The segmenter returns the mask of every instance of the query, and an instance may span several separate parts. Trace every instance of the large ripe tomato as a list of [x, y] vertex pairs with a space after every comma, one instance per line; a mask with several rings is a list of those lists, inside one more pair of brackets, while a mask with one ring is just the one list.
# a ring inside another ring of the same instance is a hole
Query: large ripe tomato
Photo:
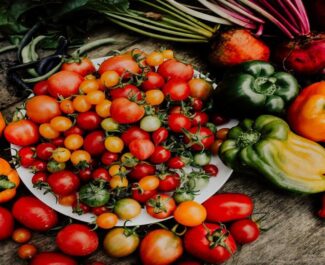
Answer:
[[219, 264], [224, 262], [230, 258], [237, 249], [236, 244], [232, 236], [228, 234], [226, 229], [218, 224], [206, 223], [192, 228], [186, 232], [184, 239], [184, 246], [187, 252], [192, 255], [206, 262], [210, 263]]
[[171, 79], [164, 85], [163, 90], [162, 90], [165, 96], [170, 98], [171, 100], [178, 101], [182, 101], [187, 99], [190, 95], [190, 89], [186, 81], [184, 81], [180, 79]]
[[6, 208], [0, 207], [0, 241], [8, 238], [12, 235], [14, 228], [14, 219], [12, 215]]
[[150, 158], [150, 161], [155, 164], [161, 164], [166, 162], [170, 159], [171, 155], [171, 151], [166, 148], [162, 146], [156, 146], [153, 153], [152, 154]]
[[71, 71], [76, 73], [82, 76], [85, 76], [92, 73], [96, 70], [94, 65], [90, 59], [86, 57], [84, 57], [75, 62], [67, 62], [62, 65], [61, 70], [67, 71]]
[[145, 81], [143, 82], [141, 86], [145, 92], [146, 91], [155, 89], [159, 89], [162, 88], [165, 82], [163, 77], [159, 74], [155, 72], [148, 72], [145, 77]]
[[74, 72], [68, 71], [60, 71], [52, 75], [48, 80], [48, 91], [53, 97], [57, 97], [61, 96], [65, 98], [78, 94], [80, 85], [83, 80], [82, 76]]
[[104, 143], [105, 139], [105, 135], [103, 131], [94, 131], [90, 133], [84, 138], [84, 142], [83, 146], [84, 148], [90, 155], [95, 156], [100, 155], [106, 151]]
[[65, 196], [73, 193], [77, 191], [80, 185], [80, 183], [79, 179], [75, 174], [70, 171], [66, 170], [61, 170], [63, 171], [56, 172], [52, 174], [48, 177], [47, 182], [54, 193], [61, 196]]
[[176, 204], [174, 199], [168, 195], [166, 194], [157, 194], [148, 200], [146, 204], [146, 210], [148, 214], [155, 218], [159, 219], [163, 219], [168, 217], [171, 216], [176, 208]]
[[227, 222], [247, 218], [252, 214], [254, 206], [251, 198], [244, 194], [234, 193], [227, 193], [223, 194], [217, 194], [211, 197], [202, 204], [207, 210], [207, 220], [213, 222]]
[[173, 113], [168, 116], [168, 125], [170, 129], [174, 132], [181, 132], [184, 130], [182, 129], [189, 130], [191, 127], [191, 123], [192, 125], [190, 118], [189, 118], [183, 114], [179, 113]]
[[84, 256], [88, 255], [92, 253], [97, 249], [99, 241], [97, 234], [86, 225], [78, 224], [69, 224], [59, 231], [56, 238], [56, 243], [60, 250], [69, 255], [76, 256]]
[[125, 124], [134, 123], [138, 121], [144, 116], [145, 112], [144, 108], [136, 103], [129, 100], [125, 98], [118, 98], [114, 100], [113, 99], [112, 104], [110, 110], [112, 118], [117, 122], [123, 124]]
[[213, 143], [215, 138], [213, 133], [209, 128], [205, 127], [196, 126], [189, 129], [185, 135], [185, 139], [184, 140], [186, 144], [190, 144], [192, 149], [198, 151], [205, 150], [203, 149], [208, 149]]
[[116, 71], [120, 76], [124, 75], [126, 78], [130, 76], [130, 72], [132, 74], [138, 74], [141, 70], [138, 64], [131, 55], [127, 54], [123, 54], [115, 56], [114, 56], [107, 59], [101, 64], [98, 71], [101, 76], [105, 71], [112, 70]]
[[136, 126], [132, 126], [122, 133], [121, 137], [124, 143], [128, 146], [133, 140], [138, 139], [145, 139], [150, 140], [150, 134], [147, 132]]
[[133, 169], [129, 172], [128, 176], [129, 176], [134, 179], [139, 180], [144, 177], [150, 175], [154, 175], [156, 171], [156, 167], [148, 163], [144, 162], [141, 162], [132, 168]]
[[123, 87], [111, 89], [109, 90], [112, 100], [123, 97], [134, 101], [135, 100], [141, 100], [142, 98], [141, 92], [136, 86], [129, 84], [128, 84], [124, 86]]
[[174, 59], [170, 59], [161, 64], [158, 69], [158, 73], [166, 79], [170, 79], [175, 78], [186, 81], [188, 81], [193, 77], [194, 71], [192, 66], [191, 65], [187, 65]]
[[29, 265], [77, 265], [77, 262], [75, 261], [71, 258], [63, 254], [54, 252], [44, 252], [37, 254], [32, 260]]
[[140, 160], [145, 160], [150, 157], [153, 153], [155, 149], [155, 147], [153, 143], [149, 140], [145, 139], [135, 139], [137, 140], [133, 140], [129, 145], [130, 152], [137, 158]]
[[58, 221], [58, 217], [55, 211], [45, 204], [36, 198], [32, 196], [25, 196], [19, 198], [14, 204], [12, 210], [13, 216], [22, 224], [28, 228], [34, 230], [44, 232], [42, 231], [47, 231], [52, 228], [56, 225]]
[[232, 223], [229, 230], [230, 230], [231, 235], [233, 236], [237, 243], [241, 244], [245, 244], [250, 243], [254, 241], [259, 237], [260, 231], [259, 227], [255, 222], [250, 219], [242, 219], [244, 220], [239, 220]]
[[38, 142], [39, 138], [39, 134], [38, 127], [33, 121], [29, 120], [20, 120], [15, 122], [9, 123], [6, 127], [4, 131], [4, 135], [7, 141], [13, 144], [21, 146], [25, 146], [32, 145]]
[[49, 96], [45, 95], [41, 95], [39, 96], [35, 96], [27, 100], [26, 105], [26, 113], [29, 118], [33, 121], [37, 123], [47, 123], [53, 118], [60, 115], [61, 114], [60, 107], [57, 101], [53, 98]]
[[157, 229], [148, 233], [143, 239], [140, 245], [140, 255], [143, 265], [166, 265], [174, 263], [183, 254], [183, 250], [182, 241], [179, 237], [172, 232], [164, 229]]
[[92, 111], [86, 111], [88, 112], [79, 113], [77, 117], [76, 122], [78, 126], [79, 127], [84, 130], [94, 130], [98, 128], [99, 128], [100, 124], [102, 119], [100, 117], [96, 112]]

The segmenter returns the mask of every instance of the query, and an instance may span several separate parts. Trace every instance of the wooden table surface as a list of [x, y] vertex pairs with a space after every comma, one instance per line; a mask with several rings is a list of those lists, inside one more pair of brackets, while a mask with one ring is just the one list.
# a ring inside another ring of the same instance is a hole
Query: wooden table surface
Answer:
[[[264, 228], [271, 228], [267, 231], [263, 232], [258, 241], [243, 247], [237, 253], [226, 265], [294, 265], [316, 265], [325, 264], [325, 222], [315, 217], [315, 212], [318, 208], [320, 199], [318, 195], [312, 196], [298, 196], [274, 189], [270, 184], [263, 182], [257, 177], [247, 176], [239, 174], [233, 174], [230, 179], [219, 192], [239, 192], [244, 193], [252, 197], [255, 203], [255, 213], [266, 214], [265, 220], [260, 224]], [[114, 37], [122, 43], [103, 47], [88, 54], [93, 58], [104, 56], [110, 51], [116, 49], [130, 49], [138, 47], [148, 52], [163, 47], [174, 49], [177, 57], [185, 62], [192, 63], [198, 70], [211, 72], [212, 76], [218, 76], [218, 73], [207, 67], [207, 47], [198, 45], [172, 44], [124, 33], [121, 29], [97, 30], [97, 32], [89, 36], [89, 41], [105, 37]], [[18, 91], [6, 82], [5, 71], [8, 64], [15, 60], [15, 53], [11, 52], [0, 56], [0, 109], [7, 118], [11, 118], [13, 112], [27, 95]], [[17, 244], [10, 240], [0, 242], [0, 265], [15, 264], [25, 264], [16, 257]], [[130, 264], [141, 264], [136, 255], [123, 259], [110, 259], [101, 249], [89, 258], [81, 260], [79, 264], [85, 264], [86, 261], [93, 260], [103, 261], [107, 264], [123, 265]], [[33, 233], [32, 242], [42, 251], [56, 250], [54, 240], [56, 235]], [[0, 155], [9, 159], [8, 144], [0, 139]], [[22, 186], [19, 193], [29, 193]], [[7, 45], [3, 41], [0, 46]]]

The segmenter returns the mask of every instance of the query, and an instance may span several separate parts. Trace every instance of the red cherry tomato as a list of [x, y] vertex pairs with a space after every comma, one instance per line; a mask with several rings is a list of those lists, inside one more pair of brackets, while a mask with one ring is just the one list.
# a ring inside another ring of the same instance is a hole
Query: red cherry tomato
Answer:
[[141, 86], [145, 92], [146, 91], [155, 89], [159, 89], [162, 88], [165, 82], [163, 77], [159, 74], [155, 72], [148, 72], [146, 75], [145, 80], [142, 84]]
[[80, 169], [78, 173], [78, 177], [83, 181], [85, 182], [89, 181], [92, 177], [92, 170], [88, 167], [87, 167], [83, 169]]
[[218, 125], [222, 125], [228, 122], [229, 122], [229, 118], [226, 117], [220, 114], [216, 114], [212, 115], [212, 120], [211, 118], [212, 123], [213, 123], [218, 126]]
[[107, 166], [112, 164], [113, 162], [117, 161], [119, 157], [118, 153], [114, 153], [107, 151], [103, 153], [101, 157], [101, 162], [105, 165]]
[[43, 81], [38, 82], [34, 85], [33, 89], [33, 93], [36, 95], [48, 95], [48, 84], [47, 80], [43, 80]]
[[157, 194], [157, 190], [145, 190], [141, 189], [138, 185], [133, 185], [132, 188], [132, 198], [141, 203], [145, 203], [151, 198], [155, 195]]
[[111, 88], [110, 93], [112, 100], [113, 100], [117, 98], [126, 98], [132, 100], [141, 100], [142, 98], [141, 92], [136, 86], [129, 84], [119, 88], [112, 89]]
[[76, 122], [78, 126], [79, 127], [84, 130], [94, 130], [98, 128], [99, 128], [100, 124], [102, 119], [100, 117], [97, 113], [92, 111], [88, 111], [88, 112], [79, 113], [77, 117]]
[[146, 176], [153, 175], [155, 174], [156, 170], [155, 166], [152, 165], [145, 162], [141, 162], [134, 166], [128, 175], [132, 178], [138, 180]]
[[167, 139], [169, 134], [167, 129], [163, 127], [160, 127], [160, 128], [153, 132], [152, 135], [152, 139], [155, 145], [158, 145], [163, 142]]
[[47, 167], [47, 163], [43, 161], [39, 160], [34, 160], [34, 161], [31, 166], [32, 169], [34, 169], [32, 170], [36, 172], [45, 171]]
[[194, 98], [192, 104], [193, 109], [196, 111], [201, 111], [203, 107], [203, 102], [202, 100], [198, 98]]
[[105, 139], [105, 135], [103, 131], [94, 131], [90, 133], [84, 138], [84, 142], [83, 146], [84, 148], [90, 155], [95, 156], [96, 156], [100, 155], [106, 151], [104, 143]]
[[194, 115], [193, 119], [192, 120], [192, 126], [196, 126], [200, 125], [203, 126], [207, 123], [209, 119], [208, 115], [204, 112], [196, 112]]
[[58, 195], [63, 196], [69, 195], [77, 191], [80, 185], [80, 183], [79, 179], [75, 174], [70, 171], [66, 170], [64, 170], [57, 172], [53, 173], [48, 177], [47, 181], [53, 192]]
[[123, 124], [125, 124], [134, 123], [138, 121], [144, 116], [145, 112], [144, 108], [136, 103], [129, 100], [125, 98], [118, 98], [114, 100], [113, 99], [110, 110], [112, 118], [117, 122]]
[[149, 158], [154, 152], [155, 148], [154, 144], [149, 140], [145, 139], [135, 139], [137, 140], [133, 140], [129, 145], [130, 152], [137, 158], [140, 160], [145, 160]]
[[98, 71], [101, 76], [105, 71], [111, 70], [116, 71], [121, 77], [122, 75], [126, 78], [127, 78], [131, 75], [129, 74], [135, 74], [139, 73], [141, 69], [140, 68], [138, 64], [133, 58], [131, 55], [127, 54], [123, 54], [115, 56], [114, 56], [107, 59], [101, 64]]
[[105, 181], [108, 182], [111, 180], [111, 177], [108, 172], [105, 168], [100, 167], [96, 169], [95, 169], [92, 174], [92, 178], [96, 180], [100, 179]]
[[212, 176], [216, 176], [218, 174], [218, 170], [219, 171], [217, 166], [210, 164], [203, 166], [203, 170], [209, 175]]
[[139, 127], [135, 126], [133, 126], [131, 127], [122, 133], [121, 137], [123, 141], [127, 146], [134, 140], [139, 139], [143, 139], [150, 140], [150, 134]]
[[64, 136], [66, 137], [72, 134], [77, 134], [81, 136], [84, 134], [84, 131], [80, 128], [77, 126], [72, 126], [71, 128], [64, 132]]
[[178, 157], [174, 157], [169, 160], [167, 164], [168, 168], [175, 169], [179, 169], [183, 168], [186, 164], [183, 162], [181, 158], [177, 156]]
[[56, 146], [54, 144], [50, 143], [40, 143], [36, 148], [36, 154], [39, 159], [46, 160], [46, 161], [50, 159], [54, 150], [56, 149]]
[[168, 192], [176, 190], [180, 185], [181, 184], [181, 180], [179, 174], [175, 173], [168, 173], [160, 175], [159, 176], [160, 180], [158, 189], [161, 191]]
[[22, 147], [18, 152], [18, 157], [20, 165], [26, 168], [31, 167], [35, 160], [35, 152], [34, 148], [30, 147]]
[[76, 73], [82, 76], [85, 76], [92, 73], [96, 70], [94, 65], [90, 59], [86, 57], [84, 57], [79, 60], [80, 61], [74, 62], [67, 62], [62, 65], [61, 70], [67, 71], [71, 71]]
[[230, 232], [231, 234], [234, 238], [237, 243], [241, 244], [245, 244], [250, 243], [254, 241], [259, 237], [260, 231], [258, 225], [253, 221], [249, 219], [244, 219], [242, 220], [238, 220], [231, 224], [230, 228]]
[[45, 183], [47, 181], [47, 177], [48, 177], [46, 173], [41, 171], [40, 172], [36, 172], [33, 176], [32, 178], [32, 182], [35, 186], [36, 185], [39, 183]]
[[199, 127], [193, 127], [189, 129], [187, 135], [186, 133], [185, 138], [184, 140], [186, 144], [190, 143], [193, 150], [200, 151], [204, 149], [208, 149], [214, 142], [214, 135], [211, 130], [206, 127], [202, 127], [198, 126]]
[[166, 79], [170, 79], [175, 78], [186, 81], [188, 81], [193, 78], [194, 71], [192, 66], [191, 65], [187, 65], [174, 59], [169, 59], [162, 63], [159, 67], [157, 72]]
[[167, 162], [170, 158], [171, 156], [171, 152], [169, 150], [162, 146], [156, 146], [153, 153], [152, 153], [150, 157], [150, 161], [155, 164], [159, 164]]
[[4, 131], [4, 135], [7, 141], [13, 144], [21, 146], [25, 146], [32, 145], [38, 142], [39, 140], [39, 134], [38, 127], [35, 123], [30, 120], [20, 120], [15, 122], [9, 123], [6, 127]]
[[12, 215], [6, 208], [0, 207], [0, 241], [8, 238], [11, 237], [12, 234], [14, 229], [14, 219]]
[[191, 121], [188, 117], [183, 114], [179, 113], [173, 113], [169, 115], [168, 120], [168, 125], [170, 129], [174, 132], [181, 132], [184, 130], [182, 129], [189, 130], [191, 127]]
[[159, 219], [163, 219], [168, 217], [171, 216], [176, 208], [176, 204], [174, 199], [170, 196], [166, 194], [158, 194], [150, 198], [146, 203], [146, 210], [148, 214], [155, 218]]
[[187, 83], [188, 82], [183, 81], [179, 79], [170, 79], [164, 86], [162, 92], [163, 90], [164, 95], [174, 101], [182, 101], [187, 99], [190, 95], [190, 89]]

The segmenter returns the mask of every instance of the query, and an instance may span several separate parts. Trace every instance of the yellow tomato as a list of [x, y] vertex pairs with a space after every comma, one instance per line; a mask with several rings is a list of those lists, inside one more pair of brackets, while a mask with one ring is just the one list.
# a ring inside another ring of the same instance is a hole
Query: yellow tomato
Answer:
[[168, 50], [163, 50], [162, 53], [165, 59], [173, 59], [174, 57], [173, 50], [167, 49]]
[[148, 104], [153, 106], [158, 105], [160, 105], [164, 100], [164, 95], [162, 91], [157, 89], [153, 89], [155, 90], [150, 90], [146, 92], [145, 93], [145, 99]]
[[97, 79], [87, 79], [83, 81], [80, 86], [80, 91], [86, 94], [92, 91], [95, 91], [99, 89], [99, 85], [97, 81], [95, 80]]
[[116, 86], [119, 82], [120, 78], [119, 74], [115, 71], [111, 70], [107, 71], [105, 71], [101, 76], [100, 78], [101, 82], [105, 87], [110, 88]]
[[94, 90], [96, 91], [92, 91], [87, 94], [86, 98], [88, 102], [89, 103], [93, 105], [95, 105], [99, 104], [105, 100], [105, 93], [103, 91], [99, 90]]
[[146, 61], [149, 66], [158, 66], [163, 63], [164, 59], [164, 57], [162, 53], [160, 52], [155, 51], [151, 53], [147, 56]]
[[113, 153], [118, 153], [122, 152], [122, 151], [124, 147], [124, 143], [122, 139], [116, 136], [108, 136], [105, 140], [104, 145], [105, 143], [105, 148], [109, 151]]
[[207, 214], [206, 209], [200, 204], [194, 201], [185, 201], [178, 205], [175, 211], [174, 212], [174, 217], [177, 222], [185, 226], [191, 226], [189, 227], [197, 226], [201, 224], [205, 221]]
[[87, 101], [87, 96], [85, 95], [77, 95], [73, 100], [73, 106], [76, 111], [81, 112], [86, 112], [90, 109], [92, 105]]
[[76, 150], [82, 147], [83, 143], [83, 137], [78, 134], [73, 134], [69, 135], [65, 138], [64, 143], [65, 147], [69, 149], [70, 150]]
[[81, 150], [76, 150], [71, 154], [71, 158], [70, 159], [73, 165], [78, 165], [80, 163], [85, 163], [89, 164], [91, 161], [91, 156], [87, 151]]
[[109, 183], [111, 188], [113, 189], [117, 188], [126, 187], [128, 186], [128, 181], [126, 177], [115, 176], [114, 178], [113, 176]]
[[139, 184], [139, 185], [143, 190], [147, 191], [151, 191], [157, 189], [159, 185], [159, 178], [157, 176], [151, 175], [153, 176], [147, 176], [140, 179]]
[[116, 165], [118, 164], [110, 166], [109, 171], [109, 175], [113, 177], [118, 177], [116, 176], [123, 177], [124, 177], [126, 173], [126, 168], [124, 166]]
[[100, 103], [96, 105], [95, 110], [96, 108], [96, 112], [100, 117], [105, 118], [109, 117], [110, 115], [110, 109], [112, 102], [109, 100], [106, 99], [104, 100]]
[[73, 124], [72, 122], [69, 118], [62, 116], [59, 116], [52, 118], [50, 122], [50, 126], [55, 130], [61, 132], [63, 132], [71, 128]]
[[74, 109], [72, 101], [69, 99], [64, 99], [60, 104], [60, 108], [62, 112], [66, 114], [70, 114], [74, 113], [75, 110]]
[[56, 161], [60, 163], [66, 162], [70, 159], [71, 155], [71, 153], [67, 148], [59, 147], [55, 149], [52, 154], [52, 158]]
[[39, 126], [39, 131], [40, 135], [46, 139], [54, 139], [58, 137], [59, 137], [60, 133], [52, 128], [50, 124], [48, 123], [44, 123]]

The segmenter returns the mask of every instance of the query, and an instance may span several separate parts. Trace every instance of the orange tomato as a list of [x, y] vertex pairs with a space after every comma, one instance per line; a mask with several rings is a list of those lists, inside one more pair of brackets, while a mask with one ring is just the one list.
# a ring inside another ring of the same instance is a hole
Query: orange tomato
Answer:
[[32, 234], [31, 233], [28, 229], [24, 228], [19, 228], [15, 229], [12, 235], [12, 239], [17, 243], [24, 243], [28, 242], [31, 238]]
[[113, 177], [112, 178], [109, 183], [111, 188], [113, 189], [117, 188], [126, 187], [128, 186], [128, 181], [126, 177], [115, 176]]
[[73, 203], [75, 203], [77, 199], [77, 195], [74, 193], [75, 194], [71, 194], [66, 196], [60, 196], [58, 200], [59, 204], [62, 205], [67, 206], [71, 206], [75, 204]]
[[80, 91], [86, 94], [91, 93], [89, 92], [95, 91], [99, 89], [99, 85], [95, 77], [93, 75], [94, 79], [92, 78], [90, 79], [86, 77], [86, 79], [81, 83], [80, 87]]
[[206, 79], [198, 78], [194, 78], [189, 81], [188, 84], [190, 88], [191, 94], [190, 92], [191, 97], [198, 98], [205, 100], [209, 97], [213, 89], [212, 84], [205, 80]]
[[159, 178], [157, 176], [151, 175], [153, 176], [148, 176], [141, 178], [139, 182], [139, 186], [145, 191], [151, 191], [157, 189], [159, 185]]
[[148, 104], [153, 106], [158, 105], [160, 105], [164, 100], [164, 95], [162, 91], [157, 89], [153, 89], [155, 90], [150, 90], [144, 93], [146, 94], [145, 99]]
[[174, 217], [177, 222], [185, 226], [189, 226], [192, 227], [197, 226], [201, 224], [205, 221], [207, 214], [206, 209], [200, 204], [194, 201], [185, 201], [178, 205], [175, 211], [174, 212]]
[[31, 259], [35, 256], [37, 252], [37, 248], [34, 245], [30, 244], [24, 244], [18, 248], [18, 253], [17, 253], [20, 258], [24, 260]]
[[91, 156], [87, 151], [81, 150], [75, 150], [71, 155], [70, 159], [73, 165], [78, 165], [80, 163], [84, 163], [82, 162], [89, 164], [91, 161]]
[[39, 126], [39, 131], [40, 135], [46, 139], [54, 139], [58, 137], [59, 137], [60, 133], [52, 128], [50, 124], [48, 123], [44, 123]]
[[95, 107], [96, 112], [100, 117], [105, 118], [109, 117], [110, 115], [110, 109], [112, 102], [109, 100], [106, 99], [104, 100]]
[[72, 125], [72, 121], [68, 118], [64, 116], [58, 116], [50, 120], [50, 126], [55, 130], [59, 132], [62, 132], [67, 130], [71, 128], [73, 124]]
[[60, 163], [62, 163], [66, 162], [70, 159], [71, 155], [71, 152], [67, 149], [62, 147], [59, 147], [55, 149], [52, 154], [52, 158], [56, 161]]
[[74, 113], [75, 110], [74, 109], [72, 101], [69, 99], [64, 99], [60, 104], [60, 108], [62, 112], [66, 114], [70, 114]]
[[146, 61], [146, 63], [150, 66], [158, 66], [163, 63], [164, 59], [164, 57], [162, 53], [160, 52], [155, 51], [151, 53], [147, 56]]
[[86, 98], [88, 102], [89, 103], [93, 105], [96, 105], [102, 103], [105, 99], [105, 93], [103, 91], [99, 90], [94, 90], [96, 91], [92, 91], [87, 94]]
[[104, 213], [100, 215], [99, 215], [96, 220], [96, 224], [99, 225], [97, 226], [103, 229], [110, 229], [114, 227], [117, 223], [118, 222], [118, 218], [116, 214], [112, 213]]
[[71, 134], [66, 137], [64, 141], [64, 146], [70, 150], [76, 150], [82, 147], [84, 141], [83, 140], [82, 136], [81, 136], [78, 134]]
[[73, 100], [73, 106], [76, 111], [81, 112], [86, 112], [90, 109], [92, 105], [87, 101], [87, 99], [86, 95], [77, 95]]
[[173, 59], [174, 57], [174, 55], [173, 50], [167, 49], [165, 50], [163, 50], [162, 53], [165, 59]]
[[217, 139], [224, 140], [226, 139], [229, 131], [229, 128], [224, 128], [217, 130], [216, 135]]
[[100, 78], [101, 82], [105, 87], [110, 88], [116, 86], [119, 82], [120, 78], [118, 73], [116, 71], [112, 70], [108, 70], [103, 73]]
[[119, 137], [115, 136], [108, 136], [105, 140], [104, 144], [107, 150], [113, 153], [118, 153], [122, 152], [123, 148], [124, 148], [124, 144], [123, 140]]
[[110, 166], [109, 171], [109, 175], [113, 177], [119, 176], [120, 177], [125, 177], [126, 172], [126, 168], [123, 166], [121, 166], [117, 164]]

